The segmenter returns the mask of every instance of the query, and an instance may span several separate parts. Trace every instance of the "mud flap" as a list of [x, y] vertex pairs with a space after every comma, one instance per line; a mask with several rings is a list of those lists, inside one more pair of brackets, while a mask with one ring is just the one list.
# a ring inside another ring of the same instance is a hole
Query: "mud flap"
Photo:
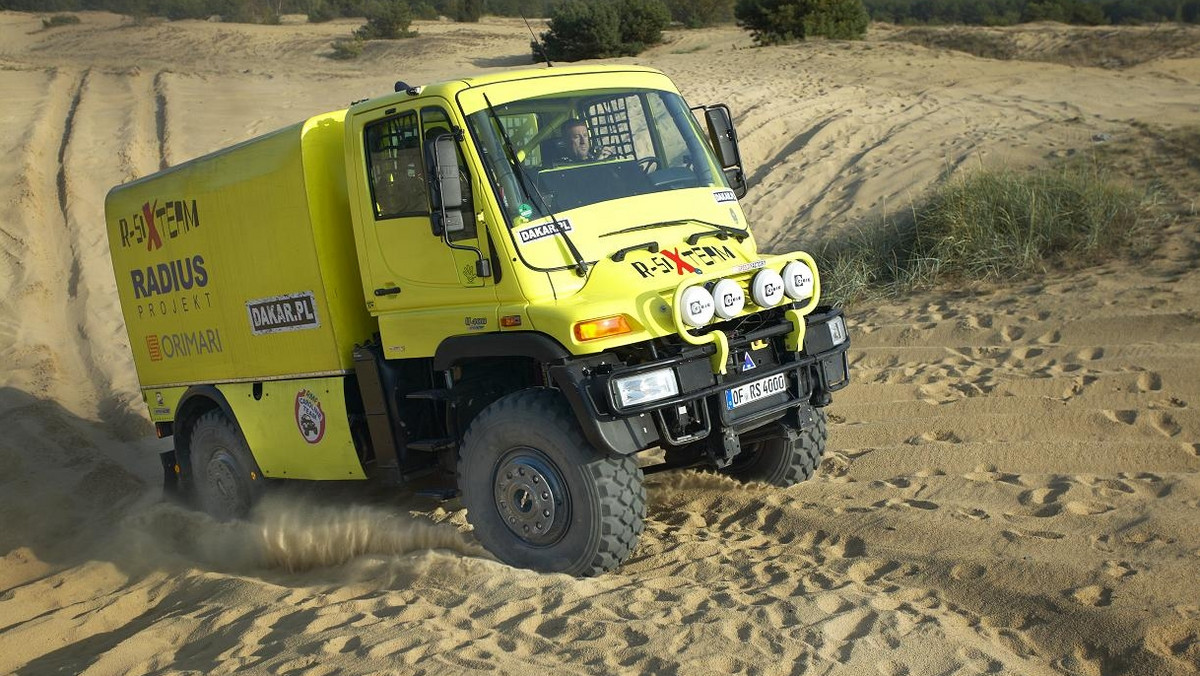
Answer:
[[160, 461], [163, 471], [163, 497], [166, 501], [183, 504], [188, 502], [188, 497], [181, 480], [175, 448], [160, 453]]

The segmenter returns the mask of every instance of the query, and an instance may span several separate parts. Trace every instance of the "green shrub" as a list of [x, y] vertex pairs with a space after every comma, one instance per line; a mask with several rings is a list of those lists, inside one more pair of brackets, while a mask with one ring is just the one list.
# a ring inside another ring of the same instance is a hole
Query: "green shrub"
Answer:
[[483, 14], [484, 4], [483, 0], [458, 0], [456, 10], [454, 16], [455, 21], [462, 22], [478, 22]]
[[1007, 33], [984, 32], [977, 29], [915, 27], [898, 32], [886, 39], [892, 41], [913, 43], [926, 47], [960, 51], [984, 58], [1007, 60], [1018, 58], [1031, 58], [1028, 54], [1021, 55], [1015, 40]]
[[277, 25], [282, 21], [278, 5], [268, 0], [225, 0], [213, 2], [203, 2], [199, 4], [206, 7], [205, 15], [218, 14], [223, 22], [238, 23], [249, 23]]
[[[637, 54], [646, 47], [661, 42], [663, 29], [670, 22], [670, 15], [662, 0], [621, 0], [615, 3], [604, 0], [570, 0], [554, 8], [549, 23], [549, 30], [540, 36], [546, 52], [551, 60], [569, 61]], [[536, 44], [531, 45], [535, 60], [543, 60]]]
[[806, 35], [842, 40], [851, 40], [860, 39], [865, 36], [869, 22], [869, 16], [860, 0], [808, 0], [811, 9], [804, 21]]
[[362, 54], [364, 47], [364, 43], [363, 39], [355, 37], [356, 38], [346, 38], [334, 40], [331, 44], [333, 51], [329, 57], [340, 60], [351, 60], [356, 59]]
[[618, 5], [620, 35], [623, 54], [636, 54], [649, 46], [662, 42], [662, 31], [669, 23], [671, 19], [669, 10], [661, 0], [622, 0]]
[[1112, 183], [1095, 166], [1078, 166], [1021, 173], [1009, 170], [981, 171], [952, 180], [934, 191], [928, 199], [902, 218], [887, 221], [883, 227], [860, 230], [820, 247], [817, 257], [823, 264], [831, 301], [844, 303], [864, 297], [892, 294], [948, 281], [1009, 279], [1046, 269], [1090, 262], [1135, 243], [1149, 212], [1145, 197], [1132, 189]]
[[865, 35], [869, 19], [861, 0], [738, 0], [733, 10], [739, 25], [750, 30], [755, 41], [760, 45], [783, 44], [802, 40], [813, 36], [837, 39], [860, 39]]
[[56, 14], [50, 17], [42, 19], [43, 28], [46, 29], [62, 26], [79, 24], [81, 21], [78, 16], [70, 14]]
[[165, 0], [158, 6], [158, 10], [170, 20], [197, 19], [204, 19], [221, 12], [215, 12], [202, 0]]
[[409, 4], [412, 18], [424, 20], [436, 20], [441, 16], [442, 12], [439, 8], [427, 0], [410, 0]]
[[732, 21], [734, 17], [733, 12], [734, 0], [667, 0], [667, 4], [672, 20], [676, 21], [688, 28], [698, 28]]
[[547, 55], [553, 61], [575, 61], [592, 58], [603, 58], [620, 55], [621, 49], [620, 20], [615, 6], [600, 2], [584, 2], [580, 0], [569, 0], [554, 9], [549, 22], [549, 30], [540, 36]]
[[307, 21], [310, 23], [322, 23], [330, 21], [337, 15], [334, 9], [324, 0], [312, 0], [309, 5], [307, 11]]
[[377, 0], [365, 7], [364, 14], [368, 22], [354, 32], [354, 36], [363, 40], [382, 39], [396, 39], [416, 35], [408, 30], [412, 20], [411, 12], [408, 4], [403, 0]]

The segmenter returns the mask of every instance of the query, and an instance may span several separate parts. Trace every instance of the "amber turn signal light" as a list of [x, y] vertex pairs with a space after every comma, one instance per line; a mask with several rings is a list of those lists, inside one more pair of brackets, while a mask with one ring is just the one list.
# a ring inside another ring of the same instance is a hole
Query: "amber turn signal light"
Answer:
[[632, 328], [627, 316], [622, 314], [579, 322], [574, 325], [574, 335], [581, 342], [599, 339], [632, 332]]

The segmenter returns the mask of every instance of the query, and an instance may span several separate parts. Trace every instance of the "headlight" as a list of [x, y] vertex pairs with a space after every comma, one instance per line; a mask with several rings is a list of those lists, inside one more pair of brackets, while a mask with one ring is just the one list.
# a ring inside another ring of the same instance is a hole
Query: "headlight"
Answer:
[[715, 302], [715, 313], [723, 319], [730, 319], [738, 315], [743, 309], [745, 305], [745, 295], [740, 285], [732, 279], [722, 279], [713, 286], [711, 293]]
[[812, 269], [804, 262], [796, 260], [787, 264], [783, 270], [782, 278], [787, 296], [794, 300], [802, 300], [812, 297], [814, 290], [814, 275]]
[[680, 297], [681, 306], [679, 312], [684, 322], [693, 327], [701, 327], [708, 323], [713, 318], [715, 310], [713, 297], [710, 292], [700, 286], [692, 286], [683, 291]]
[[751, 296], [753, 301], [761, 307], [767, 308], [774, 307], [782, 300], [784, 293], [784, 284], [780, 274], [769, 268], [765, 268], [754, 276], [751, 285]]
[[665, 368], [614, 379], [612, 383], [613, 391], [620, 406], [624, 407], [651, 402], [667, 398], [679, 394], [677, 379], [672, 368]]

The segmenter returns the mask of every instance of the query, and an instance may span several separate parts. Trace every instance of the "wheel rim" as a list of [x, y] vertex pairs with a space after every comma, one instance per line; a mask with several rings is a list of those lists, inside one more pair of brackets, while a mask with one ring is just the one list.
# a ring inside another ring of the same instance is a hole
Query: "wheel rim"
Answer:
[[570, 521], [570, 504], [565, 482], [556, 465], [536, 449], [520, 447], [508, 452], [497, 465], [493, 494], [495, 506], [507, 528], [522, 541], [535, 546], [547, 546], [555, 543], [563, 536]]
[[227, 518], [239, 515], [246, 505], [246, 497], [241, 489], [240, 474], [235, 460], [226, 450], [217, 450], [209, 461], [206, 468], [206, 472], [211, 504], [216, 512]]

